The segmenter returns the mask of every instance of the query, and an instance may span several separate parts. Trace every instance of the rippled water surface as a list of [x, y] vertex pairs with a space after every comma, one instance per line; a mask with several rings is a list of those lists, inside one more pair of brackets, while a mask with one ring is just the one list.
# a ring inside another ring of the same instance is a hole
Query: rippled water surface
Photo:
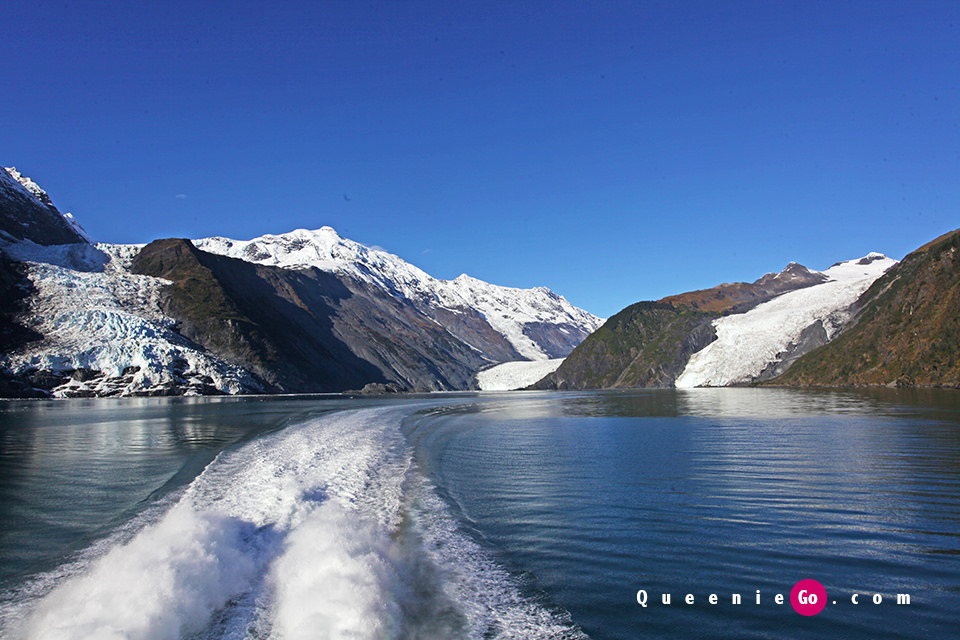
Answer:
[[[347, 637], [449, 638], [818, 637], [952, 637], [960, 608], [960, 395], [954, 392], [814, 392], [752, 389], [618, 393], [441, 395], [375, 399], [309, 398], [7, 402], [0, 407], [0, 637], [252, 638]], [[773, 599], [806, 577], [824, 584], [829, 601], [822, 614], [807, 618]], [[638, 589], [648, 594], [647, 607], [637, 604]], [[897, 605], [897, 594], [910, 594], [910, 605]]]

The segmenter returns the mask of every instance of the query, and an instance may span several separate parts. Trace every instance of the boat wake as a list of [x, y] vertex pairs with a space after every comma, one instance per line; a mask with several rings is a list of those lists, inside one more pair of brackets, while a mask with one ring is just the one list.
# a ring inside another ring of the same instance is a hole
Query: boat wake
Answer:
[[585, 638], [566, 613], [525, 594], [518, 581], [464, 532], [428, 480], [418, 471], [400, 426], [410, 407], [365, 409], [331, 414], [290, 427], [221, 454], [159, 515], [132, 533], [118, 535], [70, 566], [37, 578], [32, 587], [2, 606], [3, 637], [57, 639], [90, 638], [112, 639], [239, 638]]

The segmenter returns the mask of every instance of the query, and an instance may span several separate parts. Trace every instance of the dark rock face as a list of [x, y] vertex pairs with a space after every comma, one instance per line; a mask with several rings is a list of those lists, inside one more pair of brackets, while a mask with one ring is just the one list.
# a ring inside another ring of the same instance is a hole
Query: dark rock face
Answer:
[[133, 261], [132, 272], [171, 279], [174, 283], [165, 289], [161, 309], [178, 322], [178, 331], [188, 339], [226, 360], [239, 364], [266, 381], [269, 390], [291, 392], [344, 391], [375, 383], [407, 389], [441, 390], [469, 388], [474, 372], [490, 361], [417, 310], [412, 303], [388, 295], [371, 284], [314, 269], [294, 270], [256, 264], [199, 251], [186, 239], [151, 242]]
[[6, 239], [15, 241], [28, 240], [41, 245], [87, 243], [64, 218], [45, 194], [38, 196], [31, 193], [4, 169], [0, 167], [0, 231]]
[[20, 324], [17, 320], [18, 315], [25, 310], [25, 302], [34, 291], [32, 283], [26, 276], [26, 269], [22, 264], [8, 258], [4, 252], [0, 249], [0, 352], [7, 352], [29, 342], [42, 338], [40, 334]]
[[595, 388], [672, 387], [691, 355], [716, 338], [710, 322], [717, 314], [660, 302], [641, 302], [630, 306], [611, 318], [577, 347], [556, 371], [531, 387], [537, 389], [584, 389]]
[[811, 351], [824, 345], [830, 340], [822, 322], [818, 321], [803, 330], [796, 344], [791, 345], [785, 353], [779, 354], [780, 360], [767, 366], [753, 382], [760, 382], [772, 379], [783, 374], [800, 358]]
[[537, 322], [531, 322], [524, 326], [523, 333], [539, 345], [550, 358], [563, 358], [570, 354], [589, 334], [581, 328], [568, 323], [557, 324]]
[[769, 384], [796, 386], [868, 386], [872, 385], [960, 387], [960, 229], [944, 235], [913, 252], [875, 281], [856, 303], [856, 315], [833, 341], [797, 360], [789, 370]]
[[425, 305], [417, 305], [418, 310], [440, 323], [448, 332], [459, 340], [476, 348], [488, 358], [496, 362], [504, 362], [524, 359], [508, 341], [488, 323], [484, 316], [474, 309], [470, 308], [449, 309]]

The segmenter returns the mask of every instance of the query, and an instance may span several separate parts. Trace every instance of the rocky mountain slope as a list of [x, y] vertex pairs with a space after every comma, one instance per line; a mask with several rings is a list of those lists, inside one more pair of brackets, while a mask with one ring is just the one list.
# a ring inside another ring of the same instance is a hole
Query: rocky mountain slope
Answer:
[[262, 265], [270, 265], [292, 270], [313, 268], [332, 273], [346, 275], [386, 292], [396, 299], [406, 301], [461, 340], [496, 361], [535, 360], [564, 357], [602, 323], [600, 319], [573, 305], [547, 288], [519, 289], [494, 285], [463, 275], [450, 281], [434, 278], [395, 255], [342, 238], [330, 226], [315, 230], [300, 229], [286, 234], [262, 236], [245, 242], [218, 237], [195, 240], [194, 244], [202, 250]]
[[432, 390], [468, 388], [475, 372], [490, 361], [402, 300], [384, 295], [377, 285], [314, 268], [292, 269], [261, 265], [198, 250], [188, 240], [158, 240], [146, 246], [133, 261], [131, 271], [172, 281], [162, 292], [160, 306], [164, 313], [177, 320], [177, 331], [222, 359], [237, 363], [269, 383], [272, 390], [295, 392], [356, 390], [370, 383], [395, 384], [398, 388]]
[[61, 215], [38, 186], [12, 169], [0, 174], [0, 396], [149, 395], [227, 393], [340, 391], [372, 385], [378, 389], [465, 389], [475, 385], [475, 373], [498, 362], [564, 356], [601, 321], [544, 288], [525, 290], [496, 286], [464, 276], [452, 281], [437, 280], [395, 256], [339, 237], [334, 230], [300, 231], [243, 242], [214, 238], [197, 242], [215, 252], [200, 251], [188, 240], [159, 240], [146, 246], [93, 245], [71, 217]]
[[841, 263], [821, 273], [793, 263], [777, 274], [767, 274], [753, 283], [726, 283], [713, 288], [681, 294], [655, 301], [635, 303], [617, 314], [573, 351], [555, 372], [532, 386], [539, 389], [572, 389], [693, 386], [717, 386], [746, 383], [775, 375], [800, 354], [832, 338], [848, 314], [847, 309], [870, 283], [894, 262], [876, 253], [861, 260]]
[[88, 243], [89, 239], [70, 214], [61, 214], [53, 204], [45, 191], [14, 168], [0, 168], [0, 239], [13, 242], [29, 240], [42, 245], [50, 245], [76, 243]]
[[744, 312], [761, 303], [782, 293], [822, 283], [830, 278], [826, 274], [810, 270], [792, 261], [780, 273], [769, 273], [752, 283], [724, 283], [709, 289], [694, 291], [666, 297], [659, 301], [676, 307], [687, 306], [700, 311], [722, 313], [734, 310]]
[[847, 386], [868, 385], [960, 387], [960, 229], [942, 236], [913, 252], [875, 281], [856, 303], [854, 318], [833, 341], [801, 358], [783, 375], [773, 380], [772, 384], [798, 386]]

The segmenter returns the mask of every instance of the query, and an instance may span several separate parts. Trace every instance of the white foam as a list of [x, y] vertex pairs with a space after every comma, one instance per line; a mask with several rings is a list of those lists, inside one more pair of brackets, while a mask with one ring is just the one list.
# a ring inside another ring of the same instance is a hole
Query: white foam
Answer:
[[105, 640], [135, 638], [157, 640], [178, 638], [185, 632], [198, 630], [206, 624], [211, 612], [224, 606], [232, 595], [247, 586], [254, 571], [254, 562], [245, 553], [241, 522], [211, 513], [197, 513], [187, 506], [177, 506], [156, 525], [147, 529], [127, 544], [115, 548], [95, 562], [86, 573], [68, 580], [46, 596], [21, 628], [14, 633], [15, 637], [52, 639], [96, 638]]
[[538, 638], [583, 637], [569, 621], [523, 596], [514, 579], [461, 530], [445, 504], [412, 464], [412, 452], [400, 430], [401, 420], [421, 406], [412, 405], [335, 413], [284, 429], [218, 456], [162, 516], [74, 571], [50, 573], [42, 596], [4, 608], [2, 637], [66, 640], [88, 638], [160, 640], [194, 636], [202, 638], [268, 637], [295, 640], [299, 638]]
[[493, 560], [479, 544], [465, 534], [446, 506], [427, 481], [421, 479], [420, 500], [423, 507], [419, 520], [419, 527], [423, 547], [428, 557], [436, 566], [443, 567], [446, 574], [442, 587], [447, 597], [460, 605], [460, 611], [466, 621], [464, 633], [455, 637], [483, 639], [567, 640], [586, 639], [586, 635], [574, 625], [566, 613], [548, 609], [523, 594], [522, 586], [519, 581]]
[[271, 580], [275, 600], [273, 630], [280, 637], [291, 640], [319, 638], [396, 638], [402, 626], [402, 613], [398, 598], [404, 588], [399, 577], [395, 558], [391, 557], [392, 543], [387, 531], [356, 513], [343, 508], [334, 501], [318, 508], [290, 535], [285, 552], [273, 565]]

